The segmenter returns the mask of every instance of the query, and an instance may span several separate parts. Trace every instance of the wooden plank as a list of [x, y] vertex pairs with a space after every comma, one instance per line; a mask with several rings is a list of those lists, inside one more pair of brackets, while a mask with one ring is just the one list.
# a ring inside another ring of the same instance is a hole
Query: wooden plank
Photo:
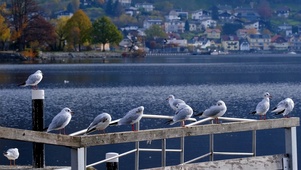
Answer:
[[293, 118], [289, 118], [273, 119], [256, 121], [246, 122], [234, 122], [219, 124], [213, 124], [199, 125], [188, 127], [178, 127], [158, 129], [143, 130], [134, 132], [130, 131], [113, 133], [93, 135], [81, 136], [77, 136], [59, 135], [51, 133], [39, 132], [34, 131], [11, 128], [0, 127], [0, 138], [4, 139], [17, 140], [31, 142], [42, 143], [56, 145], [67, 146], [76, 148], [100, 145], [112, 144], [117, 143], [123, 143], [141, 141], [154, 140], [166, 138], [177, 138], [185, 136], [193, 136], [224, 133], [266, 129], [294, 127], [299, 126], [299, 120], [298, 116]]
[[0, 138], [4, 139], [17, 140], [30, 142], [43, 143], [48, 144], [65, 146], [78, 148], [80, 143], [80, 138], [66, 135], [64, 135], [42, 132], [27, 130], [11, 128], [0, 127]]
[[229, 159], [217, 161], [206, 162], [189, 164], [185, 165], [170, 166], [162, 168], [163, 167], [146, 169], [145, 170], [178, 170], [176, 169], [183, 170], [199, 169], [204, 170], [225, 170], [242, 169], [263, 170], [261, 169], [268, 170], [272, 170], [283, 169], [282, 164], [282, 158], [284, 157], [283, 153], [278, 155], [263, 156], [255, 157], [242, 158], [234, 159]]
[[298, 116], [293, 118], [289, 118], [273, 119], [256, 121], [246, 122], [239, 122], [219, 124], [214, 124], [200, 125], [188, 127], [182, 128], [184, 127], [177, 127], [160, 129], [156, 129], [136, 131], [135, 132], [131, 131], [114, 133], [103, 134], [83, 136], [81, 138], [81, 146], [83, 147], [101, 145], [109, 144], [122, 143], [141, 141], [154, 140], [166, 138], [166, 139], [171, 138], [177, 138], [185, 136], [193, 136], [213, 134], [219, 134], [223, 133], [236, 132], [256, 130], [270, 129], [277, 128], [283, 128], [299, 126], [299, 120]]

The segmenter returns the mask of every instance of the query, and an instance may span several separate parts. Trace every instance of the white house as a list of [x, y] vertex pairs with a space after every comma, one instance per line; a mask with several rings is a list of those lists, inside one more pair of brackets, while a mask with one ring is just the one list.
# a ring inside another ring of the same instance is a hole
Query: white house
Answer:
[[160, 25], [161, 27], [162, 23], [162, 20], [160, 19], [146, 19], [148, 20], [144, 20], [143, 24], [143, 28], [148, 29], [153, 25], [156, 24], [156, 25]]
[[210, 19], [205, 19], [207, 20], [203, 20], [202, 19], [201, 24], [205, 29], [210, 28], [215, 28], [217, 25], [217, 21]]
[[177, 20], [170, 20], [172, 21], [168, 21], [164, 23], [165, 31], [165, 32], [170, 33], [183, 33], [185, 30], [185, 22]]
[[200, 20], [207, 19], [211, 19], [211, 13], [207, 11], [203, 10], [198, 10], [191, 13], [191, 18], [194, 20]]
[[187, 43], [188, 44], [186, 39], [171, 39], [167, 41], [167, 44], [176, 44], [180, 47], [187, 47]]
[[259, 29], [259, 22], [257, 21], [255, 22], [253, 22], [245, 23], [244, 26], [245, 29], [254, 29], [258, 31]]
[[153, 11], [154, 7], [153, 4], [147, 3], [138, 3], [134, 5], [136, 6], [135, 7], [139, 9], [143, 9], [144, 11], [149, 12]]

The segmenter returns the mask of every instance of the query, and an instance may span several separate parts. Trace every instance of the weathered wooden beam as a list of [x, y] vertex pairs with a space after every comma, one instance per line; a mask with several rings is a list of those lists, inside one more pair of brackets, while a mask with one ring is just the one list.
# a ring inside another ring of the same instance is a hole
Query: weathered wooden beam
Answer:
[[76, 137], [65, 135], [56, 134], [43, 132], [40, 132], [28, 130], [18, 129], [12, 128], [0, 127], [0, 138], [4, 139], [15, 140], [31, 142], [42, 143], [48, 144], [65, 146], [79, 148], [80, 146], [80, 137]]
[[219, 134], [223, 133], [236, 132], [256, 130], [260, 130], [278, 128], [283, 128], [294, 127], [299, 126], [299, 120], [298, 116], [293, 118], [289, 118], [273, 119], [256, 121], [246, 122], [240, 122], [217, 124], [212, 124], [200, 125], [188, 127], [177, 127], [160, 129], [156, 129], [136, 131], [135, 132], [131, 131], [103, 134], [83, 136], [81, 138], [81, 146], [84, 147], [109, 144], [122, 143], [141, 141], [154, 140], [167, 138], [176, 138], [186, 136], [193, 136], [213, 134]]
[[182, 165], [164, 167], [145, 169], [148, 170], [163, 170], [161, 169], [168, 170], [189, 170], [193, 169], [212, 170], [233, 169], [263, 169], [270, 170], [283, 169], [282, 162], [282, 158], [284, 157], [283, 153], [278, 155], [273, 155], [265, 156], [253, 157], [243, 158], [233, 159], [229, 159], [217, 161], [213, 161], [207, 162], [197, 163]]
[[122, 143], [142, 141], [173, 138], [177, 138], [187, 136], [193, 136], [224, 133], [256, 130], [260, 130], [278, 128], [283, 128], [294, 127], [299, 126], [299, 117], [292, 117], [294, 118], [289, 118], [273, 119], [256, 121], [246, 122], [234, 122], [219, 124], [212, 124], [200, 125], [188, 127], [178, 127], [158, 129], [143, 130], [134, 132], [130, 131], [104, 134], [81, 136], [76, 136], [60, 135], [51, 133], [39, 132], [34, 131], [11, 128], [0, 127], [0, 138], [5, 139], [16, 140], [49, 144], [65, 146], [77, 148], [85, 147], [118, 143]]

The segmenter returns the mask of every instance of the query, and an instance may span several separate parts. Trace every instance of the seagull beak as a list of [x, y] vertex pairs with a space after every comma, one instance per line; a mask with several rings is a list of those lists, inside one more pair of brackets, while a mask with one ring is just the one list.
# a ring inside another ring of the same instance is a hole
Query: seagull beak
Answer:
[[73, 111], [70, 112], [72, 116], [74, 113]]

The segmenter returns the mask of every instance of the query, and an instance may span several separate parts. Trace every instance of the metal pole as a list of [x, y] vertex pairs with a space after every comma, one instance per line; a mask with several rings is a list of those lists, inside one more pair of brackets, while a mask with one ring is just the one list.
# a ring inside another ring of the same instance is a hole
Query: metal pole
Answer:
[[74, 170], [82, 170], [86, 169], [86, 162], [87, 148], [71, 148], [71, 169]]
[[256, 155], [256, 139], [257, 141], [256, 136], [256, 130], [253, 130], [252, 133], [252, 151], [254, 158]]
[[[214, 159], [214, 134], [210, 134], [209, 137], [210, 147], [209, 145], [210, 149], [209, 147], [209, 152], [211, 153], [210, 157], [210, 161], [213, 161]], [[214, 123], [212, 119], [211, 122], [212, 125]]]
[[[138, 141], [136, 142], [135, 143], [136, 150], [135, 159], [135, 170], [139, 170], [139, 158], [140, 160], [139, 155], [140, 157], [139, 150], [140, 145], [139, 147], [139, 141]], [[136, 131], [139, 131], [140, 129], [140, 122], [139, 120], [136, 124]]]
[[184, 139], [186, 138], [182, 137], [181, 138], [181, 149], [180, 156], [181, 154], [180, 161], [181, 164], [184, 163], [184, 145], [185, 147]]
[[[106, 163], [106, 170], [118, 170], [119, 166], [118, 164], [119, 160], [119, 158], [115, 158], [115, 159], [108, 160]], [[106, 159], [118, 156], [119, 155], [118, 153], [110, 152], [108, 153], [106, 153]]]
[[[37, 131], [43, 131], [44, 127], [44, 109], [43, 111], [44, 105], [44, 90], [32, 90], [32, 130]], [[44, 168], [45, 164], [45, 152], [44, 154], [45, 148], [44, 144], [40, 143], [33, 143], [33, 167], [36, 168]]]
[[162, 139], [162, 153], [161, 154], [162, 158], [160, 159], [162, 159], [161, 162], [161, 166], [164, 167], [166, 166], [166, 139]]
[[297, 170], [298, 168], [297, 150], [297, 138], [296, 127], [292, 127], [290, 128], [286, 128], [285, 131], [285, 146], [286, 152], [289, 156], [289, 161], [290, 169], [293, 170]]

